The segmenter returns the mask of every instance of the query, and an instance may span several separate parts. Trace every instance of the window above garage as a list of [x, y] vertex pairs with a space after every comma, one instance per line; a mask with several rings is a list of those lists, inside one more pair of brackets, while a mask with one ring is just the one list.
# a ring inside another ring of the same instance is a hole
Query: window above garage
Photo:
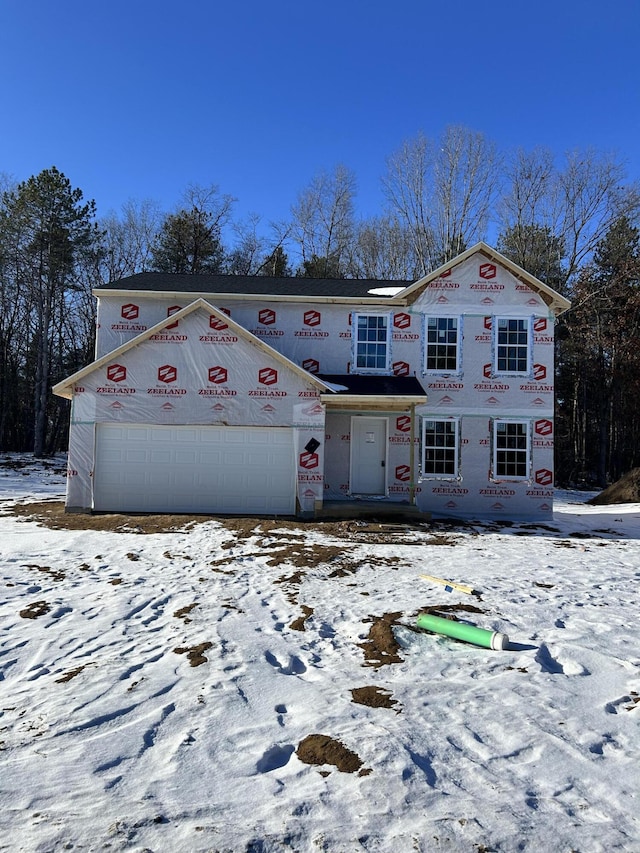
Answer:
[[354, 336], [354, 372], [371, 373], [390, 373], [391, 355], [391, 319], [389, 314], [385, 313], [356, 313], [353, 320]]

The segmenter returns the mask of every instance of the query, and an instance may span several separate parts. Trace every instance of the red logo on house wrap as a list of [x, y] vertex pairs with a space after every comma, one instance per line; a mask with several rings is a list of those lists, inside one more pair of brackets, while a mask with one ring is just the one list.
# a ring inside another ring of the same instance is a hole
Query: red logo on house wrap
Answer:
[[302, 364], [302, 368], [307, 371], [311, 373], [317, 374], [320, 368], [319, 361], [315, 359], [310, 358], [303, 361]]
[[392, 367], [394, 375], [399, 376], [408, 376], [410, 371], [410, 366], [407, 362], [399, 361], [394, 363]]
[[310, 415], [318, 415], [322, 414], [324, 410], [322, 404], [317, 403], [302, 409], [303, 414]]
[[489, 362], [483, 366], [483, 373], [484, 377], [489, 378], [492, 376], [492, 366]]
[[553, 484], [553, 474], [551, 470], [545, 469], [540, 469], [535, 472], [535, 482], [539, 485], [545, 486], [549, 486]]
[[211, 329], [219, 331], [223, 330], [228, 329], [228, 324], [214, 315], [210, 315], [209, 320], [209, 325]]
[[121, 317], [130, 320], [137, 319], [139, 315], [139, 307], [134, 304], [130, 303], [122, 306], [121, 311]]
[[177, 367], [167, 364], [162, 366], [158, 368], [158, 380], [165, 383], [170, 383], [176, 381], [177, 377]]
[[400, 432], [409, 432], [411, 427], [411, 419], [408, 415], [405, 415], [397, 417], [396, 422], [396, 430]]
[[261, 309], [258, 314], [258, 320], [260, 324], [267, 325], [271, 325], [275, 323], [276, 319], [276, 312], [272, 309]]
[[439, 274], [439, 278], [443, 278], [450, 277], [452, 273], [452, 270], [450, 269], [447, 270]]
[[485, 316], [484, 319], [483, 324], [485, 329], [490, 330], [492, 329], [492, 317], [490, 316]]
[[533, 327], [535, 332], [541, 332], [547, 329], [547, 318], [537, 318], [534, 320]]
[[411, 318], [409, 314], [402, 312], [394, 315], [393, 323], [394, 327], [402, 329], [409, 328], [411, 324]]
[[537, 434], [545, 436], [551, 435], [553, 431], [553, 424], [550, 420], [546, 419], [542, 419], [535, 422], [535, 427], [534, 425], [535, 433]]
[[125, 380], [127, 375], [126, 368], [123, 366], [118, 364], [114, 364], [107, 367], [107, 379], [114, 382], [120, 382]]
[[208, 377], [210, 382], [217, 384], [225, 383], [228, 379], [228, 373], [227, 369], [221, 366], [215, 366], [208, 369]]
[[410, 480], [410, 467], [407, 465], [400, 465], [395, 468], [395, 479], [402, 482], [406, 482]]
[[258, 378], [259, 384], [268, 385], [272, 385], [278, 382], [278, 377], [277, 370], [270, 367], [259, 369]]
[[539, 364], [534, 364], [533, 373], [534, 378], [536, 381], [540, 381], [546, 378], [547, 374], [547, 369], [545, 365]]
[[304, 313], [303, 318], [304, 325], [311, 326], [311, 327], [319, 325], [321, 321], [321, 315], [319, 311], [315, 310], [309, 310]]
[[313, 469], [318, 467], [319, 463], [319, 457], [317, 453], [304, 452], [300, 454], [299, 461], [299, 467], [306, 469]]
[[491, 263], [482, 263], [479, 268], [479, 274], [480, 278], [485, 279], [492, 279], [496, 277], [497, 272], [496, 265]]
[[[181, 306], [177, 305], [168, 308], [167, 312], [167, 316], [169, 317], [181, 310]], [[167, 329], [171, 329], [176, 328], [179, 324], [179, 320], [173, 323], [166, 326]]]

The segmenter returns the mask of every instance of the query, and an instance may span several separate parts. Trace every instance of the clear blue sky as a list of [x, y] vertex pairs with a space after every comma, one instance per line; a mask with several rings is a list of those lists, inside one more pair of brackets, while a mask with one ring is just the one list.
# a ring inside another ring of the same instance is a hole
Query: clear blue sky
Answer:
[[630, 179], [640, 179], [640, 0], [538, 0], [534, 3], [505, 0], [435, 2], [428, 0], [187, 0], [0, 0], [0, 170], [21, 181], [54, 164], [97, 205], [100, 216], [131, 199], [155, 199], [167, 210], [174, 207], [187, 184], [216, 185], [239, 199], [237, 216], [255, 211], [268, 220], [286, 218], [291, 203], [316, 172], [343, 163], [355, 172], [359, 186], [357, 209], [363, 216], [381, 212], [380, 178], [387, 157], [418, 130], [435, 137], [450, 123], [482, 132], [502, 149], [545, 145], [561, 156], [566, 149], [589, 146], [615, 152], [627, 162]]

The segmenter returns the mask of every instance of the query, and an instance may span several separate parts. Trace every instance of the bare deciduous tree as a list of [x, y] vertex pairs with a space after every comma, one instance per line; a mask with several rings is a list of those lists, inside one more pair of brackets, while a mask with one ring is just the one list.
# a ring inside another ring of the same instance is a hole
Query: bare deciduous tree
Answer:
[[100, 278], [106, 282], [113, 281], [149, 269], [151, 264], [151, 248], [161, 224], [162, 219], [159, 207], [156, 202], [145, 200], [141, 202], [130, 200], [122, 206], [120, 215], [111, 213], [102, 219], [99, 224], [103, 234], [103, 248], [100, 269]]
[[517, 150], [508, 165], [506, 173], [508, 188], [499, 210], [503, 236], [509, 233], [509, 241], [516, 255], [509, 255], [524, 268], [529, 269], [532, 253], [540, 257], [540, 233], [547, 232], [556, 252], [562, 250], [562, 257], [552, 259], [555, 265], [563, 270], [562, 279], [555, 285], [564, 289], [584, 263], [589, 260], [597, 244], [620, 216], [634, 217], [640, 208], [640, 194], [635, 186], [623, 186], [624, 168], [612, 155], [591, 150], [569, 152], [560, 168], [555, 165], [553, 154], [548, 149], [538, 148], [528, 152]]
[[388, 280], [413, 280], [420, 275], [421, 269], [415, 254], [412, 236], [407, 226], [391, 215], [386, 215], [381, 217], [374, 217], [359, 223], [356, 230], [353, 253], [353, 275], [358, 278]]
[[495, 146], [481, 134], [462, 127], [448, 127], [437, 142], [430, 140], [422, 133], [404, 142], [400, 149], [387, 160], [387, 169], [383, 182], [383, 187], [392, 212], [405, 224], [412, 236], [414, 252], [420, 265], [420, 273], [424, 274], [455, 256], [470, 244], [484, 237], [499, 181], [499, 160]]
[[344, 275], [348, 268], [350, 254], [354, 231], [354, 200], [356, 189], [355, 175], [343, 165], [337, 165], [332, 173], [319, 172], [299, 195], [291, 210], [292, 214], [291, 236], [298, 246], [303, 267], [307, 269], [312, 265], [315, 275]]

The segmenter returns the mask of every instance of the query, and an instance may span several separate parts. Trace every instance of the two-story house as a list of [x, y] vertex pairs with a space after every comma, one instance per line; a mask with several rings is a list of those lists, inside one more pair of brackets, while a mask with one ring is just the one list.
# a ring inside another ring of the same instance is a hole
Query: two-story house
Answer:
[[325, 503], [343, 501], [405, 502], [436, 515], [541, 519], [549, 517], [553, 507], [554, 319], [570, 306], [566, 299], [482, 242], [446, 265], [415, 282], [312, 279], [142, 273], [95, 289], [98, 301], [96, 361], [54, 387], [54, 393], [72, 399], [67, 500], [68, 511], [132, 511], [288, 515], [321, 513]]

